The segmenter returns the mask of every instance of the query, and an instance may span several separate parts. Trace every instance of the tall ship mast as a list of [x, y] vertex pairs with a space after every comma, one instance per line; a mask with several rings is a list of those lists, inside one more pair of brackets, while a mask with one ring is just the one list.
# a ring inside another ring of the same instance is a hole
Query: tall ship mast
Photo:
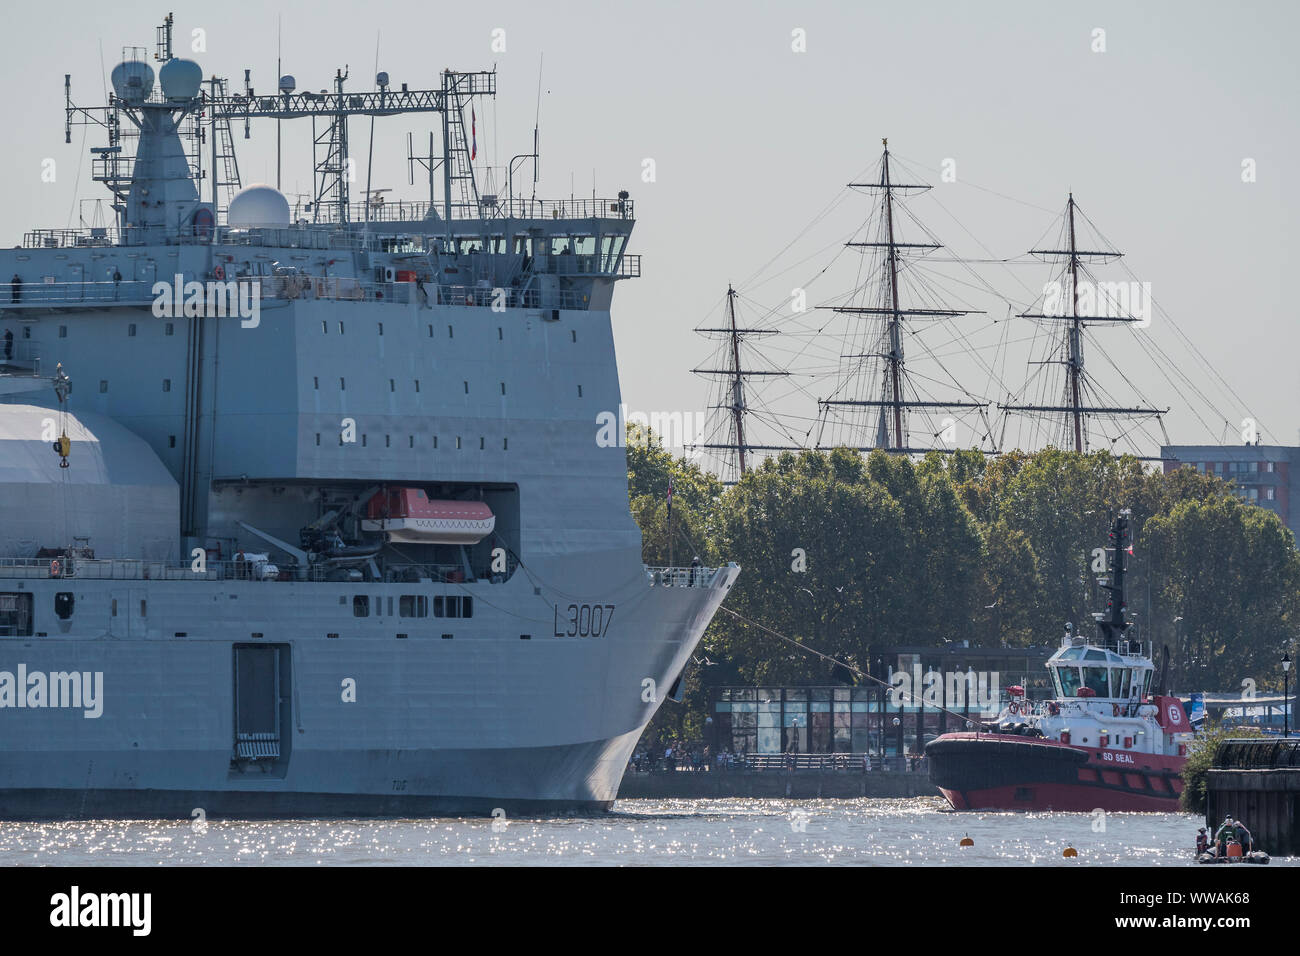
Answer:
[[[1091, 440], [1099, 431], [1112, 447], [1132, 429], [1120, 426], [1107, 435], [1101, 426], [1104, 421], [1117, 422], [1154, 419], [1164, 432], [1163, 417], [1170, 410], [1146, 406], [1122, 406], [1110, 404], [1106, 391], [1085, 371], [1084, 332], [1091, 325], [1136, 323], [1140, 320], [1128, 312], [1126, 295], [1112, 296], [1105, 285], [1098, 283], [1085, 266], [1089, 263], [1102, 263], [1121, 258], [1121, 251], [1080, 249], [1077, 241], [1076, 202], [1070, 192], [1063, 220], [1066, 241], [1063, 248], [1030, 250], [1029, 254], [1062, 265], [1057, 280], [1047, 286], [1043, 299], [1045, 309], [1021, 313], [1019, 317], [1055, 327], [1048, 333], [1050, 356], [1036, 363], [1044, 368], [1059, 364], [1065, 371], [1054, 402], [1049, 385], [1040, 380], [1040, 392], [1049, 400], [1036, 404], [1008, 402], [997, 406], [1003, 414], [1003, 442], [1009, 416], [1031, 416], [1057, 424], [1048, 428], [1048, 439], [1079, 454], [1093, 449]], [[1032, 375], [1024, 390], [1032, 388], [1038, 376]]]
[[718, 396], [710, 411], [722, 413], [724, 425], [719, 434], [707, 436], [707, 440], [690, 447], [720, 461], [719, 474], [725, 484], [733, 484], [742, 478], [764, 454], [776, 451], [795, 451], [803, 447], [797, 444], [778, 444], [755, 442], [752, 429], [747, 435], [747, 425], [755, 415], [755, 409], [750, 405], [746, 384], [750, 378], [776, 379], [789, 377], [789, 370], [755, 368], [748, 359], [741, 359], [746, 337], [776, 335], [779, 330], [740, 326], [736, 313], [737, 291], [729, 284], [726, 295], [725, 322], [723, 326], [694, 328], [697, 333], [721, 338], [722, 343], [720, 368], [693, 368], [692, 373], [718, 380]]
[[[358, 815], [609, 807], [638, 738], [665, 698], [678, 696], [684, 666], [740, 569], [646, 568], [629, 504], [624, 443], [598, 441], [599, 414], [621, 407], [610, 312], [615, 286], [640, 274], [640, 258], [626, 251], [635, 218], [631, 196], [543, 201], [519, 189], [538, 142], [495, 173], [506, 195], [480, 191], [479, 103], [497, 93], [495, 73], [443, 71], [429, 84], [391, 82], [381, 71], [373, 89], [352, 89], [345, 69], [317, 94], [284, 74], [266, 91], [244, 70], [239, 86], [171, 53], [171, 17], [159, 31], [157, 71], [134, 49], [115, 67], [107, 105], [79, 106], [65, 78], [67, 137], [82, 122], [103, 130], [107, 144], [93, 147], [93, 177], [111, 193], [112, 224], [29, 231], [0, 256], [0, 558], [0, 703], [11, 731], [0, 744], [0, 818], [136, 817]], [[431, 116], [428, 196], [390, 202], [375, 188], [356, 201], [354, 119]], [[270, 120], [311, 126], [313, 191], [296, 204], [272, 185], [242, 183], [231, 132]]]
[[[947, 308], [943, 303], [915, 303], [904, 300], [905, 278], [912, 256], [922, 256], [944, 247], [936, 242], [908, 242], [900, 240], [899, 197], [930, 189], [930, 185], [897, 182], [891, 174], [890, 152], [885, 138], [878, 183], [850, 183], [850, 187], [880, 194], [877, 234], [869, 241], [850, 242], [845, 245], [877, 255], [879, 265], [849, 303], [828, 307], [833, 311], [863, 321], [865, 331], [852, 331], [845, 341], [865, 351], [852, 351], [841, 356], [841, 375], [832, 397], [820, 400], [821, 417], [818, 446], [827, 438], [830, 445], [852, 444], [864, 450], [880, 448], [899, 453], [925, 452], [939, 446], [934, 442], [956, 419], [942, 417], [943, 413], [984, 415], [989, 403], [966, 392], [953, 380], [948, 384], [963, 393], [960, 397], [931, 395], [907, 369], [904, 347], [915, 321], [950, 320], [976, 311]], [[912, 435], [918, 430], [908, 421], [911, 414], [921, 419], [920, 430], [931, 444], [917, 444]], [[927, 382], [937, 381], [933, 375], [925, 377]]]

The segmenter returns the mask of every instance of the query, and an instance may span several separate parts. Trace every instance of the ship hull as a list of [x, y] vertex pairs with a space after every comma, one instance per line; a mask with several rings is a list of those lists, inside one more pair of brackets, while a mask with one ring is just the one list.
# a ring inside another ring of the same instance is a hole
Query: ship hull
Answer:
[[[630, 755], [740, 571], [731, 565], [694, 587], [656, 587], [639, 564], [620, 585], [594, 590], [589, 600], [611, 610], [601, 623], [552, 602], [522, 573], [503, 584], [436, 585], [197, 581], [0, 580], [0, 591], [32, 593], [38, 614], [33, 637], [0, 638], [0, 820], [195, 818], [341, 817], [599, 811], [614, 803]], [[404, 591], [474, 593], [473, 619], [339, 618], [337, 610], [358, 591], [370, 592], [372, 607], [393, 609]], [[65, 631], [49, 613], [56, 590], [75, 588], [77, 611]], [[241, 725], [261, 719], [267, 734], [240, 740]], [[75, 674], [85, 695], [69, 701], [67, 679]], [[255, 660], [274, 663], [259, 678]]]
[[[508, 815], [604, 811], [612, 805], [626, 762], [625, 755], [640, 733], [628, 742], [616, 739], [566, 747], [472, 751], [377, 751], [330, 757], [337, 781], [320, 780], [320, 791], [285, 782], [264, 788], [184, 789], [181, 781], [211, 779], [197, 768], [207, 762], [201, 753], [169, 757], [171, 787], [12, 788], [0, 791], [0, 819], [34, 821], [93, 819], [194, 819], [201, 809], [203, 819], [273, 819], [311, 817], [425, 817], [455, 815], [489, 815], [500, 809]], [[63, 757], [83, 766], [114, 764], [113, 756], [81, 754]], [[340, 792], [323, 789], [343, 781], [373, 782], [369, 791]], [[393, 792], [394, 781], [408, 789], [427, 792]], [[162, 774], [144, 774], [145, 778], [162, 779]]]
[[1094, 810], [1177, 812], [1182, 786], [1180, 773], [1184, 758], [1070, 746], [1054, 741], [999, 734], [948, 734], [933, 740], [926, 748], [931, 780], [955, 810], [1001, 810], [1090, 812]]

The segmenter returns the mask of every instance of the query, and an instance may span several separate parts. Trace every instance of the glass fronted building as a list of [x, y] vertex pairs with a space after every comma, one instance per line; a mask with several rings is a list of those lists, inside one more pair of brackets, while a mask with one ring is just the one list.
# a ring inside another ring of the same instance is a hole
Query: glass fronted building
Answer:
[[1006, 700], [1006, 687], [1022, 685], [1030, 698], [1051, 697], [1051, 680], [1044, 665], [1055, 647], [985, 649], [958, 647], [935, 648], [901, 647], [872, 650], [873, 675], [886, 684], [863, 680], [859, 685], [763, 687], [721, 686], [712, 688], [705, 740], [715, 751], [740, 754], [845, 753], [896, 756], [921, 753], [926, 741], [945, 732], [965, 729], [967, 722], [994, 715]]

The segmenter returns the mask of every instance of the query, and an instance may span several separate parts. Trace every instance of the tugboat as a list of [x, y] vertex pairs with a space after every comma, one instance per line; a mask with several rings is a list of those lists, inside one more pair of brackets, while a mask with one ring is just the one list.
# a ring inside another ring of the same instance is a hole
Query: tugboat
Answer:
[[1149, 646], [1128, 639], [1125, 594], [1126, 560], [1132, 554], [1130, 510], [1125, 509], [1113, 520], [1106, 556], [1109, 577], [1097, 582], [1110, 593], [1106, 611], [1094, 615], [1100, 634], [1095, 644], [1076, 634], [1068, 623], [1060, 647], [1047, 662], [1056, 698], [1031, 703], [1019, 687], [1008, 688], [1010, 700], [993, 721], [970, 731], [942, 735], [926, 746], [931, 780], [956, 810], [1175, 811], [1183, 785], [1181, 773], [1194, 731], [1179, 699], [1169, 694], [1165, 683], [1168, 667], [1167, 647], [1158, 681]]

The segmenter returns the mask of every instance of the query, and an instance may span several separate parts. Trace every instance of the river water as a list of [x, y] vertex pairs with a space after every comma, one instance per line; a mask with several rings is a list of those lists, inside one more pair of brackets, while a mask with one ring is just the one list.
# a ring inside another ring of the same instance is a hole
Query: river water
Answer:
[[[738, 798], [710, 800], [619, 800], [608, 814], [556, 818], [284, 821], [207, 823], [99, 821], [51, 824], [0, 823], [0, 865], [420, 865], [1008, 865], [1193, 865], [1191, 850], [1200, 819], [1186, 814], [1120, 813], [955, 813], [939, 798], [826, 800], [778, 800]], [[1079, 851], [1076, 859], [1062, 857], [1067, 846]], [[965, 835], [975, 842], [970, 848], [958, 845]]]

